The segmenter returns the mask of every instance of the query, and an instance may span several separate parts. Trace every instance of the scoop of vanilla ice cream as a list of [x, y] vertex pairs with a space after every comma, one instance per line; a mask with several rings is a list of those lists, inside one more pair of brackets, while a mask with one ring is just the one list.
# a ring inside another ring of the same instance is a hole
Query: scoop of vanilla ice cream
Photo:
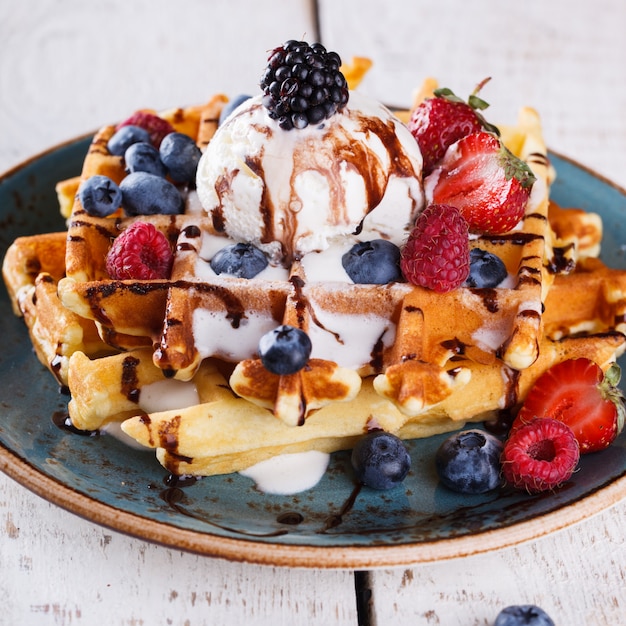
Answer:
[[286, 264], [310, 252], [325, 250], [335, 239], [349, 235], [361, 240], [384, 238], [401, 245], [423, 204], [422, 177], [422, 157], [417, 143], [406, 127], [384, 105], [353, 91], [344, 109], [319, 125], [285, 131], [268, 114], [259, 96], [246, 101], [220, 126], [200, 160], [197, 173], [197, 190], [201, 203], [217, 230], [239, 241], [250, 242], [265, 251], [276, 264]]

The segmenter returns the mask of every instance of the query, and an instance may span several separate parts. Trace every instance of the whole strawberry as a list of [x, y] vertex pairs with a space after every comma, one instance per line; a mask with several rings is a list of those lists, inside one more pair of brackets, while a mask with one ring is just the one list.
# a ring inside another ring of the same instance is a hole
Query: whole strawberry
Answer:
[[400, 265], [404, 277], [413, 284], [431, 289], [440, 293], [448, 292], [462, 285], [470, 271], [469, 237], [467, 223], [456, 208], [439, 204], [431, 204], [418, 217], [415, 225], [402, 251]]
[[578, 444], [572, 430], [562, 422], [548, 418], [537, 418], [511, 433], [505, 443], [501, 458], [502, 473], [507, 483], [517, 488], [533, 493], [551, 490], [559, 486], [570, 478], [578, 463], [580, 455]]
[[529, 392], [512, 426], [512, 431], [537, 418], [547, 417], [561, 421], [570, 427], [579, 444], [581, 454], [602, 450], [610, 445], [624, 427], [625, 416], [624, 399], [622, 393], [617, 387], [621, 373], [618, 365], [614, 364], [604, 373], [596, 363], [586, 358], [566, 360], [553, 366], [540, 376]]
[[497, 136], [485, 131], [480, 131], [466, 136], [448, 148], [440, 166], [425, 181], [427, 195], [433, 203], [449, 204], [457, 207], [468, 223], [471, 232], [494, 235], [507, 232], [517, 225], [523, 216], [532, 187], [536, 179], [529, 166], [510, 152]]
[[413, 110], [407, 126], [417, 141], [423, 156], [423, 173], [426, 177], [436, 166], [443, 157], [448, 147], [466, 135], [479, 131], [486, 127], [492, 130], [497, 130], [488, 124], [478, 112], [487, 108], [488, 104], [476, 95], [489, 79], [485, 79], [477, 87], [466, 102], [457, 96], [448, 88], [435, 89], [434, 97], [425, 99]]

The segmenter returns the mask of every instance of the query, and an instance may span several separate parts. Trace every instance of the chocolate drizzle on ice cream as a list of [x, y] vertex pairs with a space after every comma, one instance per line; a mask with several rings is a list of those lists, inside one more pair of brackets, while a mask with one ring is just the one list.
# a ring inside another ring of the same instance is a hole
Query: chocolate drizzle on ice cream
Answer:
[[344, 111], [321, 124], [293, 132], [285, 132], [268, 115], [259, 98], [247, 100], [217, 132], [202, 158], [198, 168], [197, 183], [199, 197], [217, 232], [226, 234], [236, 240], [253, 243], [270, 255], [273, 263], [287, 266], [307, 253], [326, 249], [333, 239], [358, 234], [358, 239], [385, 238], [400, 244], [423, 204], [421, 185], [422, 156], [416, 143], [404, 125], [384, 106], [353, 92]]

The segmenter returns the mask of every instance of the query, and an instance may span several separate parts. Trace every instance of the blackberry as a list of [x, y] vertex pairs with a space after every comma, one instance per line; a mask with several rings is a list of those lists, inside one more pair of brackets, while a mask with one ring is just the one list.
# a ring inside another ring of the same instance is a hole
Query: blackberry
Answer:
[[329, 118], [344, 107], [348, 100], [349, 94], [347, 82], [340, 70], [341, 60], [337, 53], [328, 50], [320, 43], [309, 44], [301, 41], [289, 40], [271, 52], [268, 59], [268, 64], [260, 83], [264, 93], [263, 104], [267, 109], [271, 118], [277, 120], [281, 128], [287, 130], [304, 128], [310, 124], [317, 124]]

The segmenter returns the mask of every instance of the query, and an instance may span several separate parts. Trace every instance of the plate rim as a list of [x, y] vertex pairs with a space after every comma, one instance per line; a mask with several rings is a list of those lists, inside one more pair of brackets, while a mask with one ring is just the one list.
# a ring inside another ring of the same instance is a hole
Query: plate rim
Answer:
[[312, 569], [361, 570], [384, 569], [456, 559], [500, 550], [538, 539], [569, 527], [611, 508], [626, 496], [626, 474], [577, 501], [527, 520], [490, 530], [458, 537], [397, 545], [369, 546], [327, 546], [297, 545], [229, 538], [209, 532], [205, 533], [182, 528], [122, 510], [94, 499], [51, 477], [41, 473], [26, 460], [0, 443], [0, 470], [22, 486], [47, 501], [86, 520], [117, 532], [166, 547], [204, 556], [273, 567], [292, 567]]
[[[97, 500], [38, 470], [26, 459], [0, 441], [0, 471], [34, 494], [66, 511], [95, 524], [137, 539], [203, 556], [231, 561], [278, 567], [318, 569], [355, 570], [391, 568], [456, 559], [495, 551], [532, 541], [565, 529], [609, 509], [626, 497], [626, 474], [574, 501], [526, 520], [475, 534], [396, 545], [364, 546], [318, 546], [303, 544], [297, 545], [271, 542], [257, 542], [252, 539], [226, 537], [209, 532], [201, 532], [183, 528], [123, 510]], [[50, 147], [22, 161], [0, 174], [0, 184], [35, 162], [73, 144], [83, 141], [95, 133], [89, 132]], [[626, 189], [577, 161], [554, 150], [548, 150], [552, 154], [626, 196]]]

